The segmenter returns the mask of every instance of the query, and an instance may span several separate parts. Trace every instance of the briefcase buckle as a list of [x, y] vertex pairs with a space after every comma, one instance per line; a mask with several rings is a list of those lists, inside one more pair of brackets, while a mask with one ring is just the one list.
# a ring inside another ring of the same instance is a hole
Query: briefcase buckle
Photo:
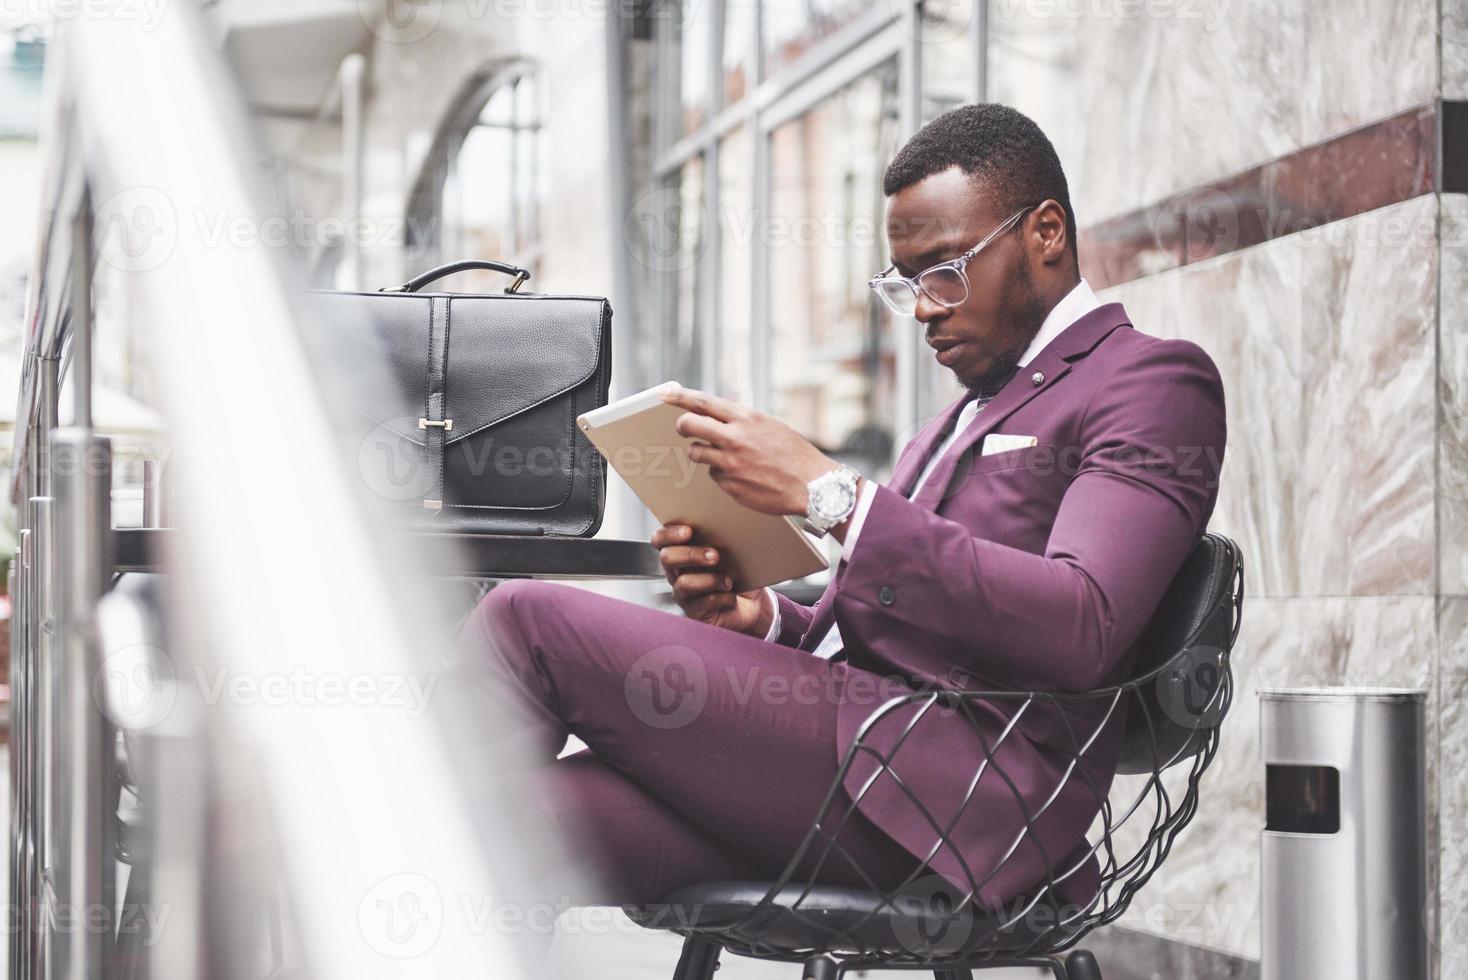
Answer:
[[452, 430], [453, 426], [453, 419], [437, 420], [430, 420], [420, 417], [418, 420], [418, 429], [425, 430], [430, 427], [436, 427], [443, 428], [446, 432]]

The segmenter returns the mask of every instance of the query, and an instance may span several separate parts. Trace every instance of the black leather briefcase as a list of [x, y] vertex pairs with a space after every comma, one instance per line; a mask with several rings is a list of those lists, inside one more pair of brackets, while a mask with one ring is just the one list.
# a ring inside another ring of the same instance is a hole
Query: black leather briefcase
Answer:
[[[444, 529], [498, 533], [592, 536], [599, 528], [605, 508], [606, 460], [578, 433], [576, 416], [606, 403], [611, 375], [611, 307], [605, 298], [519, 293], [530, 273], [503, 262], [472, 260], [437, 267], [398, 287], [374, 293], [318, 293], [355, 336], [358, 325], [388, 357], [391, 384], [371, 401], [370, 430], [357, 455], [359, 467], [373, 491], [413, 507], [418, 520]], [[515, 277], [502, 294], [424, 292], [422, 288], [445, 276], [470, 269], [489, 269]]]

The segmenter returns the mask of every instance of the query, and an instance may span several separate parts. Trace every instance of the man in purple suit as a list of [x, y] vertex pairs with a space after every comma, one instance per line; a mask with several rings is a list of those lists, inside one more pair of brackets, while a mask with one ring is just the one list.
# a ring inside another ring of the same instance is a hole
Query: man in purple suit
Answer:
[[[464, 632], [465, 654], [494, 675], [499, 748], [538, 794], [537, 818], [555, 825], [595, 883], [582, 902], [647, 903], [688, 882], [774, 877], [797, 850], [863, 723], [889, 697], [927, 689], [1090, 691], [1128, 678], [1142, 630], [1210, 518], [1226, 439], [1222, 383], [1210, 358], [1196, 345], [1135, 330], [1119, 303], [1101, 304], [1078, 273], [1076, 227], [1064, 174], [1050, 142], [1028, 117], [1001, 105], [970, 105], [936, 118], [903, 146], [884, 176], [892, 265], [870, 283], [887, 305], [923, 324], [927, 342], [967, 390], [906, 444], [886, 485], [841, 467], [779, 419], [692, 389], [664, 396], [688, 410], [677, 426], [726, 492], [758, 511], [799, 516], [842, 543], [842, 560], [813, 609], [767, 590], [734, 594], [718, 553], [690, 544], [691, 528], [665, 525], [652, 536], [684, 617], [546, 582], [512, 581], [491, 590]], [[1016, 702], [988, 702], [972, 711], [891, 712], [863, 735], [890, 763], [861, 754], [823, 822], [841, 845], [818, 872], [825, 883], [890, 888], [927, 869], [998, 904], [1066, 873], [1056, 896], [1084, 902], [1097, 877], [1084, 837], [1114, 773], [1119, 725], [1106, 725], [1073, 766], [1085, 718], [1035, 709], [1010, 726]], [[571, 733], [589, 749], [557, 759]]]

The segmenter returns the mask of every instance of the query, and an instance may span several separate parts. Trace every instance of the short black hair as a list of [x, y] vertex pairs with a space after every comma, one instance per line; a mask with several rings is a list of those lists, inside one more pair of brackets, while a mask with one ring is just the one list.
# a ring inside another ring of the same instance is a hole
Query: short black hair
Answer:
[[1033, 120], [1012, 107], [994, 103], [963, 105], [938, 116], [917, 132], [898, 152], [884, 173], [883, 192], [888, 197], [927, 177], [955, 166], [982, 182], [983, 186], [997, 197], [1000, 210], [1007, 214], [1052, 198], [1066, 211], [1066, 228], [1070, 251], [1076, 255], [1077, 230], [1065, 175], [1053, 145]]

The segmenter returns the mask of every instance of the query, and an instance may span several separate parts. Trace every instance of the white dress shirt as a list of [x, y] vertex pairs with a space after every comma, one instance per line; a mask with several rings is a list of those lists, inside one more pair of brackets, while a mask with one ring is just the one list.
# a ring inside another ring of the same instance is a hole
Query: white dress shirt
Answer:
[[[1102, 305], [1083, 277], [1076, 286], [1052, 308], [1018, 362], [1019, 367], [1025, 366], [1069, 326]], [[935, 467], [982, 408], [978, 401], [971, 399], [961, 409], [952, 431], [934, 451], [913, 486], [909, 499], [915, 497]], [[843, 543], [841, 562], [850, 559], [877, 486], [870, 480], [864, 480]], [[838, 625], [834, 622], [813, 652], [815, 656], [829, 659], [843, 647]], [[773, 642], [779, 636], [782, 619], [774, 591], [767, 589], [775, 611], [773, 622], [764, 639]]]

